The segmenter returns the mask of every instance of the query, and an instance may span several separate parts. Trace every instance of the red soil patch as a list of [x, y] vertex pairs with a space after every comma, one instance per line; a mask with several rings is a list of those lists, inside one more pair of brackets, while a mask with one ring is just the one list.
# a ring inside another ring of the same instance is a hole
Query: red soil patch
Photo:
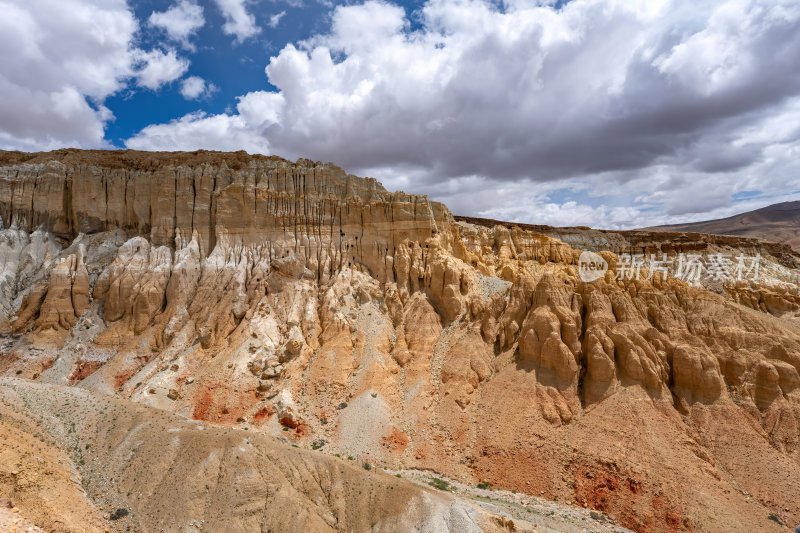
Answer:
[[391, 452], [401, 454], [407, 448], [408, 442], [408, 438], [399, 429], [392, 427], [388, 434], [382, 438], [382, 445], [391, 451]]
[[614, 501], [618, 498], [620, 489], [622, 486], [626, 491], [628, 486], [624, 486], [618, 473], [603, 469], [591, 469], [587, 467], [580, 467], [575, 474], [574, 489], [576, 500], [580, 502], [586, 501], [588, 507], [602, 511], [607, 511], [612, 508]]
[[313, 434], [313, 430], [308, 424], [301, 420], [297, 427], [296, 427], [294, 432], [297, 437], [305, 437]]
[[292, 429], [295, 429], [299, 427], [302, 421], [294, 419], [290, 417], [284, 417], [279, 420], [279, 423], [283, 426], [288, 427]]
[[192, 416], [193, 419], [198, 420], [207, 420], [207, 416], [213, 400], [212, 394], [210, 390], [205, 390], [199, 397], [195, 404]]
[[136, 373], [136, 369], [131, 368], [118, 373], [114, 377], [114, 387], [119, 388], [125, 383]]
[[148, 358], [142, 356], [134, 358], [133, 365], [118, 373], [114, 377], [114, 387], [119, 388], [125, 383], [148, 362]]
[[269, 406], [263, 407], [254, 415], [253, 420], [254, 423], [265, 423], [274, 415], [274, 411], [271, 405]]
[[647, 500], [637, 502], [638, 498], [644, 497], [642, 481], [633, 476], [620, 473], [615, 465], [600, 467], [578, 466], [574, 473], [574, 498], [588, 507], [617, 516], [620, 524], [635, 531], [644, 533], [658, 531], [678, 532], [683, 531], [693, 531], [693, 526], [690, 520], [684, 517], [680, 509], [674, 505], [661, 493], [657, 494], [652, 498], [651, 505], [646, 504]]
[[670, 504], [669, 500], [663, 494], [659, 493], [652, 499], [653, 505], [654, 513], [657, 518], [662, 516], [667, 527], [670, 532], [687, 531], [692, 531], [693, 527], [688, 517], [683, 517], [680, 511]]
[[215, 382], [204, 386], [200, 392], [194, 397], [192, 419], [208, 421], [219, 424], [235, 424], [238, 418], [243, 418], [259, 400], [256, 389], [238, 391], [231, 389], [227, 383]]
[[94, 373], [98, 369], [103, 366], [104, 362], [100, 361], [78, 361], [75, 369], [69, 379], [70, 384], [73, 384], [84, 379]]
[[46, 358], [40, 363], [41, 367], [40, 371], [34, 373], [31, 377], [31, 379], [35, 380], [39, 378], [44, 372], [53, 366], [55, 359], [53, 358]]
[[295, 430], [290, 435], [291, 437], [298, 438], [308, 436], [314, 433], [312, 429], [303, 419], [295, 419], [288, 417], [284, 417], [279, 420], [279, 422], [282, 426]]

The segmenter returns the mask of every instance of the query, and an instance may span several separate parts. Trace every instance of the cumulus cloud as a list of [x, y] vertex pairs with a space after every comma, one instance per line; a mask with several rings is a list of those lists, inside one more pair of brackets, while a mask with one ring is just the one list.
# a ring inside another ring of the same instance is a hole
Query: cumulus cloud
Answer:
[[188, 50], [195, 50], [194, 44], [190, 42], [190, 38], [206, 23], [203, 14], [203, 8], [191, 0], [180, 0], [164, 12], [153, 12], [148, 19], [149, 25], [160, 29], [166, 32], [167, 36], [174, 41], [179, 43], [184, 48]]
[[218, 90], [216, 86], [212, 83], [208, 83], [202, 78], [198, 76], [191, 76], [182, 81], [180, 91], [182, 96], [187, 100], [199, 100], [208, 97]]
[[0, 148], [31, 150], [51, 149], [65, 146], [82, 147], [110, 147], [104, 135], [105, 124], [114, 116], [104, 104], [106, 98], [129, 86], [132, 81], [143, 87], [155, 89], [183, 74], [188, 66], [188, 61], [179, 58], [174, 51], [145, 51], [135, 46], [139, 24], [125, 0], [37, 0], [26, 2], [0, 0], [0, 50], [14, 51], [0, 55]]
[[139, 67], [136, 73], [137, 83], [141, 86], [152, 90], [156, 90], [165, 85], [179, 78], [188, 70], [190, 63], [187, 59], [179, 57], [175, 50], [169, 50], [165, 52], [161, 50], [155, 49], [147, 52], [141, 51], [136, 52], [136, 61]]
[[[238, 136], [288, 157], [305, 156], [338, 162], [344, 166], [446, 201], [457, 211], [514, 218], [535, 200], [530, 219], [545, 215], [553, 222], [639, 226], [659, 213], [669, 218], [689, 218], [731, 208], [733, 194], [753, 189], [778, 198], [799, 172], [797, 155], [800, 135], [796, 120], [800, 89], [800, 4], [790, 0], [731, 0], [701, 3], [661, 0], [573, 0], [559, 9], [521, 1], [502, 4], [480, 0], [427, 0], [412, 25], [403, 7], [375, 0], [358, 5], [340, 6], [333, 11], [330, 31], [296, 45], [288, 44], [265, 68], [270, 83], [279, 89], [263, 112], [278, 118], [266, 128], [260, 119], [239, 114], [185, 117], [168, 125], [146, 128], [127, 143], [133, 147], [168, 148], [158, 140], [215, 148], [214, 140], [195, 137], [205, 121], [234, 123]], [[547, 201], [547, 195], [579, 180], [584, 206]], [[498, 191], [505, 184], [532, 184], [543, 192], [534, 199], [516, 194], [504, 199], [485, 190]], [[483, 184], [477, 202], [454, 192], [477, 175]], [[457, 184], [451, 191], [441, 184]]]
[[104, 97], [120, 89], [131, 70], [129, 43], [137, 28], [136, 20], [123, 0], [111, 0], [91, 3], [73, 0], [18, 2], [0, 0], [0, 49], [7, 51], [0, 56], [0, 148], [31, 150], [64, 146], [105, 146], [104, 125], [111, 115], [101, 103]]
[[[244, 150], [253, 153], [270, 153], [272, 149], [265, 132], [277, 125], [281, 118], [275, 111], [283, 106], [282, 95], [263, 91], [249, 93], [245, 96], [239, 98], [235, 113], [231, 114], [210, 115], [203, 112], [193, 113], [167, 123], [147, 126], [137, 136], [126, 141], [126, 146], [133, 149], [150, 150], [155, 146], [169, 146], [171, 150], [182, 150], [191, 151], [212, 146], [216, 149], [229, 151]], [[252, 131], [262, 131], [263, 135], [254, 135]]]
[[225, 34], [231, 35], [235, 35], [235, 42], [240, 43], [260, 33], [261, 28], [256, 25], [255, 17], [246, 8], [246, 0], [214, 0], [223, 15], [225, 22], [222, 28]]

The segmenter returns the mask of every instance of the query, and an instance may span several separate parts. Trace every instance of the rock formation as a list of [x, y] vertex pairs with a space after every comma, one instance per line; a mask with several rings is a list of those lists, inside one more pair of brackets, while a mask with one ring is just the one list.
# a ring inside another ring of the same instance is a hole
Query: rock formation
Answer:
[[[400, 469], [428, 469], [473, 485], [479, 483], [599, 509], [636, 531], [779, 530], [771, 515], [787, 523], [800, 521], [800, 296], [797, 289], [797, 257], [786, 247], [743, 238], [560, 230], [454, 218], [445, 207], [424, 197], [386, 191], [376, 180], [353, 177], [331, 164], [215, 152], [175, 153], [61, 151], [40, 154], [0, 153], [0, 327], [3, 334], [0, 373], [108, 393], [218, 425], [244, 425], [294, 442]], [[595, 282], [583, 282], [578, 274], [579, 255], [586, 249], [599, 252], [613, 269], [632, 247], [639, 253], [692, 251], [761, 254], [759, 281], [706, 280], [694, 285], [659, 275], [617, 280], [612, 269]]]

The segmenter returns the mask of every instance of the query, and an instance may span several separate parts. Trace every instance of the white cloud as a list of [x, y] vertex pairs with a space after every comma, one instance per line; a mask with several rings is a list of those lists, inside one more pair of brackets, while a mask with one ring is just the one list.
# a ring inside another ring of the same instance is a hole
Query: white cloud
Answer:
[[216, 86], [212, 83], [208, 83], [202, 78], [198, 76], [191, 76], [182, 81], [180, 91], [183, 97], [187, 100], [197, 100], [205, 98], [209, 96], [218, 90]]
[[[413, 15], [390, 3], [375, 1], [334, 8], [329, 31], [282, 49], [267, 65], [266, 75], [279, 92], [257, 91], [243, 95], [232, 112], [218, 115], [199, 113], [147, 127], [125, 143], [135, 149], [237, 149], [334, 161], [357, 173], [376, 176], [390, 186], [429, 194], [459, 212], [519, 220], [623, 227], [706, 218], [797, 195], [797, 177], [800, 173], [800, 74], [800, 4], [791, 0], [573, 0], [558, 10], [523, 0], [429, 0]], [[137, 21], [125, 0], [0, 0], [0, 49], [15, 51], [0, 57], [0, 147], [32, 150], [62, 146], [105, 147], [104, 125], [114, 117], [104, 105], [105, 99], [133, 84], [155, 90], [184, 76], [190, 63], [173, 49], [140, 50]], [[151, 15], [150, 22], [185, 47], [199, 24], [196, 0], [174, 0], [169, 10]], [[226, 18], [223, 30], [241, 42], [260, 32], [245, 0], [215, 0]], [[203, 99], [214, 86], [193, 75], [180, 84], [184, 99]], [[733, 204], [746, 191], [761, 191], [757, 198]]]
[[225, 22], [223, 26], [224, 33], [235, 36], [238, 44], [260, 33], [261, 29], [256, 24], [255, 17], [247, 11], [246, 4], [246, 0], [214, 0], [223, 15]]
[[104, 123], [111, 116], [101, 104], [104, 98], [122, 88], [131, 72], [130, 42], [137, 29], [137, 22], [124, 0], [95, 1], [63, 0], [18, 2], [0, 0], [0, 51], [0, 95], [0, 149], [48, 149], [62, 146], [99, 147], [108, 145], [104, 139]]
[[32, 150], [52, 149], [65, 146], [80, 147], [108, 147], [109, 143], [104, 137], [104, 127], [114, 116], [104, 104], [106, 98], [126, 88], [134, 79], [141, 87], [156, 88], [182, 74], [189, 63], [174, 52], [145, 51], [135, 46], [139, 24], [125, 0], [33, 0], [26, 2], [0, 0], [0, 49], [14, 52], [0, 54], [0, 148]]
[[151, 26], [159, 28], [166, 32], [169, 38], [179, 43], [187, 50], [195, 50], [194, 45], [190, 42], [190, 38], [206, 23], [203, 14], [203, 8], [191, 0], [180, 0], [164, 12], [153, 12], [149, 17], [148, 22]]
[[265, 131], [274, 126], [281, 120], [280, 110], [283, 106], [282, 96], [275, 93], [259, 91], [240, 97], [236, 109], [236, 114], [209, 115], [203, 112], [193, 113], [168, 123], [148, 126], [141, 131], [139, 135], [126, 141], [126, 146], [133, 149], [152, 150], [169, 145], [169, 150], [185, 150], [190, 151], [212, 146], [216, 149], [233, 151], [244, 150], [253, 153], [270, 153], [272, 149], [265, 136], [253, 135], [253, 129]]
[[[697, 4], [686, 0], [574, 0], [557, 9], [520, 0], [501, 4], [484, 0], [428, 0], [415, 15], [413, 26], [403, 8], [375, 0], [363, 4], [335, 7], [329, 32], [281, 50], [266, 66], [267, 77], [279, 92], [245, 94], [235, 113], [227, 115], [191, 115], [168, 124], [150, 126], [129, 140], [128, 146], [170, 149], [173, 145], [214, 148], [231, 145], [230, 137], [220, 138], [215, 129], [228, 129], [242, 146], [285, 155], [335, 161], [354, 172], [370, 174], [414, 192], [425, 192], [449, 204], [456, 212], [494, 214], [574, 223], [581, 217], [593, 225], [647, 225], [672, 219], [689, 219], [734, 209], [734, 195], [751, 190], [762, 191], [761, 200], [796, 194], [800, 132], [796, 119], [800, 96], [800, 4], [792, 0], [721, 0]], [[473, 183], [483, 184], [468, 199], [464, 191]], [[517, 184], [537, 190], [533, 197]], [[252, 96], [259, 106], [243, 106]]]
[[169, 50], [165, 52], [161, 50], [155, 49], [148, 52], [140, 51], [136, 54], [137, 64], [139, 67], [136, 72], [137, 84], [152, 90], [156, 90], [164, 85], [173, 81], [179, 78], [188, 70], [190, 63], [187, 59], [178, 57], [175, 50]]
[[[329, 32], [283, 49], [267, 64], [266, 75], [279, 92], [256, 91], [242, 96], [232, 113], [217, 115], [198, 113], [164, 124], [149, 126], [127, 141], [129, 147], [158, 149], [199, 148], [239, 149], [336, 161], [354, 172], [377, 176], [389, 186], [428, 194], [447, 203], [456, 212], [527, 221], [624, 227], [705, 218], [795, 196], [800, 168], [800, 80], [796, 67], [800, 58], [800, 4], [786, 0], [665, 1], [574, 0], [558, 10], [520, 0], [499, 4], [480, 0], [428, 0], [413, 19], [400, 7], [376, 1], [334, 9]], [[103, 128], [113, 117], [103, 100], [133, 83], [154, 90], [185, 75], [190, 62], [171, 49], [145, 51], [137, 47], [138, 23], [124, 0], [35, 0], [25, 3], [0, 0], [0, 48], [16, 52], [0, 55], [0, 147], [32, 150], [62, 146], [106, 146]], [[152, 14], [149, 22], [186, 47], [203, 17], [194, 0], [177, 0], [167, 11]], [[226, 18], [225, 31], [242, 41], [260, 32], [244, 1], [216, 0]], [[205, 99], [215, 87], [193, 75], [180, 84], [184, 99]], [[748, 191], [761, 191], [757, 198], [735, 204], [731, 200]], [[281, 12], [267, 19], [279, 25]]]
[[276, 14], [271, 15], [269, 19], [268, 26], [272, 28], [276, 28], [279, 24], [281, 19], [286, 15], [286, 11], [284, 10]]

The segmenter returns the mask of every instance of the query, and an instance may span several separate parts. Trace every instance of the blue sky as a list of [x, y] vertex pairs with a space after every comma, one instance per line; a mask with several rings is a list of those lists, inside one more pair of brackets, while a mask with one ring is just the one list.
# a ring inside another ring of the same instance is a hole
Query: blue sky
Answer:
[[[124, 141], [149, 124], [167, 121], [201, 109], [211, 113], [221, 113], [236, 105], [236, 98], [245, 93], [258, 90], [277, 90], [268, 81], [263, 69], [271, 56], [277, 54], [286, 43], [306, 39], [315, 32], [324, 31], [329, 23], [329, 9], [312, 0], [310, 5], [266, 0], [252, 4], [250, 11], [259, 27], [268, 29], [240, 43], [235, 42], [235, 36], [227, 35], [220, 30], [224, 23], [223, 14], [210, 2], [198, 2], [204, 9], [205, 24], [193, 39], [197, 44], [197, 51], [187, 55], [191, 60], [190, 74], [199, 76], [215, 85], [219, 90], [200, 101], [187, 100], [181, 96], [179, 83], [171, 83], [156, 91], [128, 91], [110, 96], [106, 104], [113, 111], [116, 118], [107, 128], [107, 137], [117, 147], [124, 148]], [[146, 0], [129, 3], [139, 20], [146, 21], [153, 12], [164, 12], [175, 3], [169, 0]], [[146, 27], [140, 34], [142, 45], [157, 46], [164, 40], [164, 31]], [[271, 16], [285, 13], [274, 28], [268, 26]]]
[[43, 150], [66, 147], [160, 150], [237, 150], [335, 162], [353, 174], [377, 177], [388, 189], [426, 194], [447, 204], [456, 213], [535, 223], [626, 228], [721, 217], [800, 196], [800, 4], [795, 0], [502, 0], [422, 0], [415, 2], [360, 0], [344, 4], [317, 0], [0, 0], [0, 149]]

